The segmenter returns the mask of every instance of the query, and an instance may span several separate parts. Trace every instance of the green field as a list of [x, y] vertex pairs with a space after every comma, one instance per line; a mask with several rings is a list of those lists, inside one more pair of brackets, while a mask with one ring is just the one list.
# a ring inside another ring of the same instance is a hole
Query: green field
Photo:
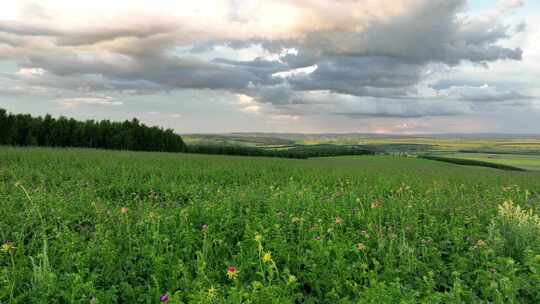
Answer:
[[527, 170], [540, 171], [540, 155], [531, 155], [509, 154], [478, 153], [450, 153], [448, 154], [444, 154], [445, 157], [464, 159], [476, 160], [512, 166], [525, 169]]
[[462, 166], [416, 158], [385, 156], [361, 156], [302, 160], [156, 153], [114, 152], [78, 149], [0, 148], [0, 303], [159, 303], [162, 295], [169, 295], [169, 303], [540, 303], [540, 211], [540, 172], [511, 172], [487, 168]]
[[318, 145], [322, 144], [343, 145], [353, 145], [372, 146], [392, 152], [410, 152], [431, 150], [436, 151], [449, 151], [470, 150], [486, 152], [513, 153], [526, 153], [540, 155], [540, 136], [498, 135], [436, 135], [414, 136], [361, 134], [286, 134], [264, 133], [235, 133], [218, 135], [206, 134], [183, 135], [184, 140], [189, 144], [243, 145], [262, 147], [286, 147], [302, 145]]

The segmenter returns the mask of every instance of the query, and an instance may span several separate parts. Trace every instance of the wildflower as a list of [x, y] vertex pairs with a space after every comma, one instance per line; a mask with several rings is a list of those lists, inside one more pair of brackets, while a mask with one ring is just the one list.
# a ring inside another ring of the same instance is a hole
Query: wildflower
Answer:
[[169, 301], [169, 296], [166, 294], [162, 295], [160, 298], [160, 302], [165, 303]]
[[122, 207], [120, 210], [121, 213], [123, 214], [127, 214], [129, 211], [130, 210], [126, 207]]
[[522, 226], [529, 227], [532, 229], [540, 229], [540, 216], [534, 213], [532, 209], [522, 209], [519, 205], [515, 205], [510, 199], [498, 207], [498, 216], [503, 219], [511, 222], [518, 226]]
[[290, 275], [289, 274], [288, 279], [287, 281], [289, 285], [291, 285], [297, 282], [297, 280], [296, 276], [292, 275]]
[[217, 290], [216, 288], [212, 286], [212, 287], [208, 289], [208, 294], [210, 298], [214, 298], [217, 294]]
[[318, 241], [322, 240], [321, 239], [321, 237], [320, 236], [316, 236], [314, 239]]
[[0, 251], [4, 253], [9, 253], [13, 252], [15, 248], [12, 243], [8, 241], [9, 242], [5, 242], [0, 248]]
[[342, 218], [338, 216], [338, 217], [335, 218], [335, 224], [337, 225], [341, 225], [343, 223], [343, 219]]
[[263, 238], [261, 234], [257, 234], [255, 235], [255, 239], [257, 242], [261, 242]]
[[485, 247], [486, 245], [486, 243], [482, 240], [481, 239], [477, 241], [476, 246], [477, 247], [482, 248], [480, 247]]
[[228, 278], [232, 280], [236, 279], [237, 275], [238, 275], [238, 271], [236, 267], [232, 266], [230, 266], [227, 270], [227, 274]]
[[363, 252], [366, 248], [366, 246], [362, 243], [358, 243], [356, 246], [357, 250]]
[[207, 232], [209, 227], [207, 224], [203, 224], [201, 227], [201, 229], [203, 232]]
[[378, 208], [380, 207], [380, 203], [379, 201], [375, 201], [371, 203], [371, 208], [374, 209]]
[[263, 256], [262, 258], [263, 262], [267, 263], [271, 261], [272, 261], [272, 259], [271, 252], [266, 252]]

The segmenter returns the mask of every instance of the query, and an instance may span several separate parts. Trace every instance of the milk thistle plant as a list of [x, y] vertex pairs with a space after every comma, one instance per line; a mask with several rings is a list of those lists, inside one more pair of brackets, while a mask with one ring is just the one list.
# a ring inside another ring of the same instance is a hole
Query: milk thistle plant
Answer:
[[11, 286], [10, 290], [9, 303], [13, 303], [14, 296], [14, 292], [16, 281], [16, 268], [15, 264], [14, 255], [13, 254], [15, 249], [16, 249], [12, 242], [8, 241], [6, 241], [0, 248], [0, 252], [5, 253], [3, 254], [8, 254], [10, 258], [11, 270]]
[[463, 167], [421, 159], [384, 156], [292, 160], [173, 154], [113, 152], [74, 149], [0, 148], [0, 304], [51, 303], [343, 303], [540, 303], [540, 234], [539, 230], [540, 172], [510, 172], [481, 168]]
[[496, 243], [502, 241], [503, 252], [520, 261], [524, 261], [525, 257], [524, 253], [528, 250], [540, 249], [540, 217], [531, 209], [525, 209], [515, 203], [511, 200], [507, 200], [498, 206], [497, 215], [492, 222], [492, 241]]
[[[257, 233], [254, 238], [257, 244], [258, 255], [259, 259], [259, 272], [264, 275], [264, 279], [268, 279], [271, 284], [272, 279], [273, 281], [274, 271], [279, 277], [279, 271], [275, 262], [272, 257], [272, 253], [269, 251], [265, 251], [263, 244], [263, 237], [261, 234]], [[268, 269], [264, 266], [269, 263], [270, 267]], [[268, 277], [267, 275], [268, 272]]]
[[160, 302], [163, 303], [167, 303], [169, 300], [169, 296], [167, 294], [163, 294], [165, 295], [160, 296]]
[[12, 242], [8, 241], [7, 241], [0, 247], [0, 251], [3, 253], [11, 254], [15, 249], [15, 247]]
[[238, 271], [236, 267], [235, 266], [231, 266], [227, 268], [227, 277], [231, 280], [235, 280], [238, 276]]

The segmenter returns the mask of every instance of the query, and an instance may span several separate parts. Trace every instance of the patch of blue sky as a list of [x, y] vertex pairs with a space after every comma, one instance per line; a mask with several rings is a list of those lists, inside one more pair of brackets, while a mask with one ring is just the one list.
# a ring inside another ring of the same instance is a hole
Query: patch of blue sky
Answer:
[[14, 62], [10, 61], [0, 61], [0, 73], [7, 73], [11, 74], [16, 73], [19, 69], [18, 65]]

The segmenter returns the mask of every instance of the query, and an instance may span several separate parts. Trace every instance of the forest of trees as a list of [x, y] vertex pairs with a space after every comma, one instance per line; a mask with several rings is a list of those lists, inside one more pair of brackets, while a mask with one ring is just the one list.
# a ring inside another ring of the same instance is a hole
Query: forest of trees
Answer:
[[70, 147], [82, 147], [108, 149], [123, 150], [148, 151], [181, 152], [186, 151], [186, 146], [182, 138], [170, 129], [165, 130], [157, 127], [149, 127], [141, 123], [137, 119], [121, 122], [112, 122], [108, 120], [98, 121], [89, 120], [84, 122], [62, 117], [56, 119], [48, 115], [44, 117], [32, 117], [32, 115], [7, 113], [5, 109], [0, 109], [0, 145], [25, 146]]
[[49, 115], [42, 117], [33, 117], [27, 114], [12, 114], [0, 108], [0, 145], [17, 146], [70, 147], [76, 147], [123, 150], [172, 152], [184, 152], [188, 153], [275, 157], [304, 159], [314, 157], [322, 157], [352, 155], [367, 155], [374, 154], [374, 151], [358, 146], [324, 145], [313, 145], [309, 146], [299, 145], [292, 146], [288, 149], [264, 149], [256, 147], [223, 145], [186, 145], [180, 135], [175, 134], [173, 130], [147, 126], [141, 123], [135, 118], [130, 121], [118, 122], [112, 122], [108, 120], [99, 121], [89, 120], [84, 122], [64, 117], [54, 118]]

